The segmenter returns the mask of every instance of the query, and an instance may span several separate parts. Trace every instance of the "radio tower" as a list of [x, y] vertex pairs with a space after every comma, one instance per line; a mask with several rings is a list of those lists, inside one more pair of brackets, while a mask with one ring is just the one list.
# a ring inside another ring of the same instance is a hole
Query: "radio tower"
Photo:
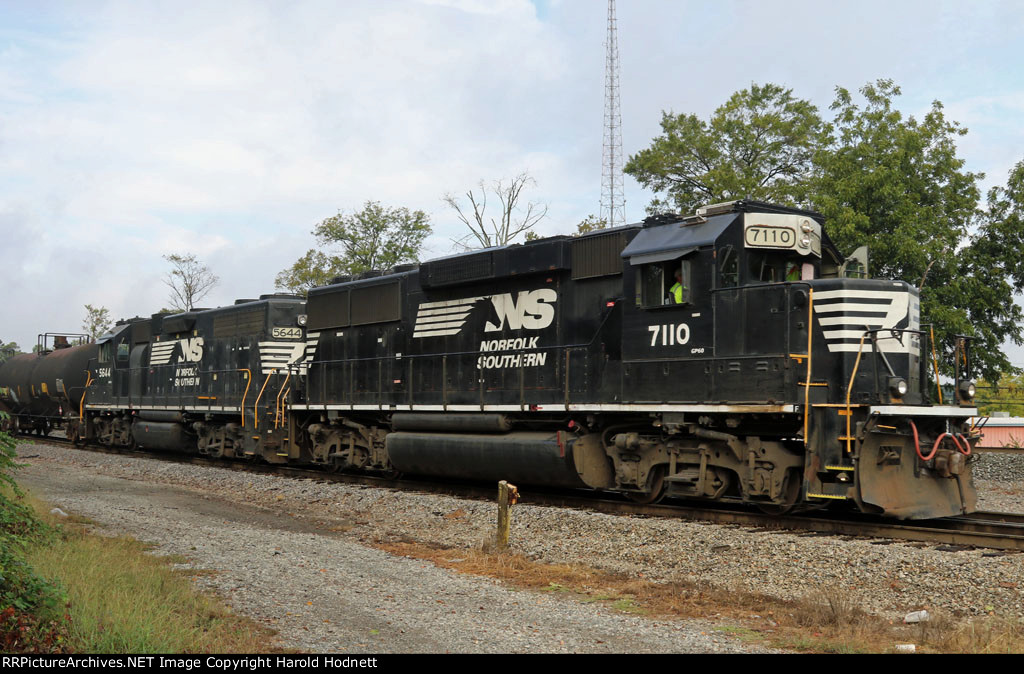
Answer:
[[602, 172], [602, 190], [600, 210], [600, 217], [606, 221], [608, 228], [625, 224], [624, 180], [622, 171], [623, 157], [621, 130], [621, 118], [619, 84], [619, 58], [617, 42], [617, 26], [615, 0], [608, 0], [608, 7], [606, 50], [604, 124]]

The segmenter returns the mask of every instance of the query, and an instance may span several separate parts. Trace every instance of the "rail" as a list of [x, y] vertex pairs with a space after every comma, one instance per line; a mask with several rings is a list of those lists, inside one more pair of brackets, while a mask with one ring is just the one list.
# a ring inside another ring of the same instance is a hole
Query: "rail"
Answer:
[[[687, 520], [756, 527], [769, 530], [811, 531], [822, 534], [917, 541], [934, 544], [1017, 551], [1024, 551], [1024, 513], [976, 512], [968, 515], [930, 520], [891, 520], [869, 515], [820, 511], [780, 516], [762, 513], [733, 502], [698, 503], [681, 501], [664, 502], [660, 504], [639, 504], [613, 496], [596, 497], [591, 493], [550, 488], [532, 488], [523, 492], [523, 499], [532, 505], [586, 509], [605, 513]], [[457, 480], [434, 480], [412, 477], [393, 478], [371, 475], [332, 473], [315, 468], [210, 458], [192, 455], [142, 450], [149, 459], [224, 468], [246, 472], [271, 473], [303, 479], [366, 485], [385, 489], [440, 493], [461, 497], [493, 501], [493, 485]], [[106, 447], [86, 446], [78, 449], [103, 453], [122, 454], [121, 450]], [[56, 444], [71, 444], [64, 439], [48, 438]]]

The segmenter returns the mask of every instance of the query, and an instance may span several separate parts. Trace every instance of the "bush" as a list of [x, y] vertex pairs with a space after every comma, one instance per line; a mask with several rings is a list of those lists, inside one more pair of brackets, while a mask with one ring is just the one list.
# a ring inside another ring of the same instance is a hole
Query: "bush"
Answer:
[[[16, 461], [16, 442], [7, 432], [0, 432], [0, 648], [2, 652], [56, 650], [60, 641], [64, 597], [59, 588], [37, 574], [24, 559], [29, 545], [43, 543], [56, 533], [37, 518], [33, 509], [23, 501], [24, 495], [12, 476], [20, 466]], [[0, 420], [7, 415], [0, 411]]]

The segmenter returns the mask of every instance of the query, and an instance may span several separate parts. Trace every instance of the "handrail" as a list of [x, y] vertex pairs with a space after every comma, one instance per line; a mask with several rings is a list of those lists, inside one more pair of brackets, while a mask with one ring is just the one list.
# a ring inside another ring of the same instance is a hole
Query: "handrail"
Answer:
[[274, 425], [275, 429], [279, 427], [279, 420], [281, 416], [281, 412], [282, 396], [290, 378], [291, 372], [289, 369], [285, 380], [281, 385], [276, 401], [275, 408], [275, 420]]
[[930, 326], [931, 346], [933, 363], [935, 374], [939, 405], [943, 404], [943, 399], [941, 385], [939, 377], [940, 377], [937, 362], [937, 355], [935, 345], [934, 326]]
[[253, 412], [254, 420], [254, 428], [258, 429], [259, 418], [258, 413], [258, 404], [268, 384], [271, 377], [277, 374], [277, 369], [272, 369], [265, 379], [264, 383], [254, 404]]
[[803, 434], [805, 446], [809, 445], [809, 439], [808, 435], [809, 427], [809, 393], [811, 385], [812, 365], [812, 346], [813, 324], [813, 288], [809, 288], [808, 309], [808, 317], [807, 330], [808, 334], [807, 355], [807, 369], [805, 377], [804, 428]]
[[247, 383], [240, 406], [241, 412], [241, 425], [244, 430], [244, 420], [245, 402], [252, 379], [252, 374], [250, 369], [245, 368], [241, 368], [236, 371], [248, 373], [246, 379]]
[[281, 409], [280, 411], [282, 423], [286, 420], [287, 398], [288, 393], [290, 393], [291, 387], [284, 389], [281, 400]]
[[870, 332], [866, 330], [862, 335], [858, 347], [858, 354], [851, 375], [847, 389], [846, 398], [846, 429], [845, 440], [847, 445], [846, 450], [847, 454], [852, 453], [851, 444], [851, 420], [852, 414], [850, 400], [853, 386], [863, 351], [862, 351], [864, 340]]
[[79, 421], [80, 423], [83, 421], [84, 413], [84, 401], [88, 387], [90, 386], [92, 382], [91, 371], [86, 370], [87, 376], [87, 380], [85, 386], [84, 386], [82, 395], [80, 399]]
[[[893, 334], [891, 338], [895, 339], [895, 333], [900, 333], [901, 337], [905, 333], [911, 333], [923, 336], [925, 331], [919, 330], [896, 328], [877, 328], [879, 329], [865, 330], [862, 334], [858, 346], [857, 358], [848, 383], [845, 404], [846, 410], [846, 432], [847, 454], [852, 451], [850, 444], [852, 439], [850, 435], [851, 427], [851, 410], [852, 406], [850, 401], [853, 387], [863, 352], [863, 346], [865, 338], [872, 334], [873, 349], [877, 349], [877, 332], [889, 332]], [[883, 361], [892, 375], [892, 370], [883, 356]]]

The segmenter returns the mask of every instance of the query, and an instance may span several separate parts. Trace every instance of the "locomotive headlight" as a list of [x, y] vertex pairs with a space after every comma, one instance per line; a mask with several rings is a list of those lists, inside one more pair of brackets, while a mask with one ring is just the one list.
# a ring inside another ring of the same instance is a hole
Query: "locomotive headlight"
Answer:
[[802, 248], [807, 248], [811, 245], [811, 241], [809, 236], [804, 236], [799, 242], [799, 246]]
[[307, 314], [301, 314], [297, 316], [297, 324], [301, 327], [305, 327], [307, 323]]
[[812, 225], [807, 221], [806, 220], [801, 224], [801, 229], [804, 233], [809, 234], [813, 229]]
[[968, 381], [960, 382], [959, 389], [960, 396], [964, 400], [973, 400], [976, 394], [976, 386], [974, 382]]
[[895, 397], [901, 398], [905, 396], [909, 389], [907, 383], [904, 379], [897, 377], [892, 377], [889, 381], [889, 386], [891, 394]]

